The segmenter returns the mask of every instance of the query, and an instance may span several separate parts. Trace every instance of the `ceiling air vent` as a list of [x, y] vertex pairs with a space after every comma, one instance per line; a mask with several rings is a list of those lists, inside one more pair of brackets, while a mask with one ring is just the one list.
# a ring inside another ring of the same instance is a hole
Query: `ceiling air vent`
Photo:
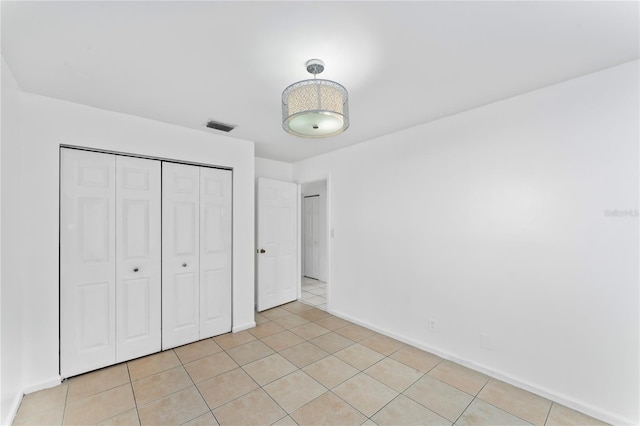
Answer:
[[229, 132], [235, 128], [237, 126], [223, 123], [211, 120], [207, 122], [206, 127], [213, 129], [222, 131], [227, 132]]

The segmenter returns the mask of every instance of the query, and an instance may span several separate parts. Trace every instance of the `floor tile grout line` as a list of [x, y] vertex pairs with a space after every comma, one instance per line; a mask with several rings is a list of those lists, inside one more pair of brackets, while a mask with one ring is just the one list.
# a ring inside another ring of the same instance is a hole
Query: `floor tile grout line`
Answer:
[[547, 412], [546, 417], [545, 415], [545, 420], [543, 424], [544, 425], [546, 426], [547, 423], [550, 415], [551, 409], [552, 411], [553, 405], [556, 403], [553, 401], [551, 401], [551, 403]]
[[[318, 318], [312, 313], [309, 314], [311, 318], [317, 318], [312, 320], [302, 317], [309, 322], [303, 324], [299, 324], [292, 327], [283, 326], [275, 321], [280, 318], [285, 318], [292, 315], [299, 315], [310, 310], [295, 312], [284, 309], [287, 313], [284, 315], [271, 319], [264, 317], [265, 323], [272, 322], [279, 325], [282, 329], [274, 333], [261, 337], [258, 337], [249, 332], [253, 339], [243, 343], [226, 349], [219, 345], [216, 341], [211, 338], [218, 347], [220, 351], [193, 359], [190, 359], [186, 365], [178, 355], [174, 347], [170, 349], [174, 354], [178, 360], [179, 364], [187, 373], [191, 384], [187, 387], [194, 386], [202, 399], [206, 402], [202, 393], [192, 377], [184, 367], [188, 364], [218, 353], [224, 353], [232, 359], [236, 365], [234, 369], [238, 368], [250, 377], [257, 388], [243, 394], [221, 405], [221, 407], [238, 399], [243, 397], [252, 392], [260, 389], [266, 393], [272, 401], [278, 405], [286, 414], [276, 422], [290, 416], [293, 421], [291, 414], [297, 410], [312, 402], [316, 399], [329, 392], [354, 409], [364, 415], [366, 419], [373, 421], [372, 418], [394, 401], [401, 395], [405, 396], [431, 412], [433, 412], [440, 417], [443, 417], [424, 405], [405, 394], [405, 392], [429, 374], [430, 378], [454, 388], [471, 396], [471, 400], [465, 407], [452, 424], [457, 424], [460, 420], [469, 410], [476, 400], [478, 400], [504, 413], [519, 419], [530, 425], [530, 422], [506, 409], [497, 406], [481, 398], [480, 395], [489, 383], [499, 380], [489, 377], [486, 381], [475, 395], [470, 394], [466, 391], [448, 383], [430, 374], [441, 364], [444, 359], [438, 357], [439, 360], [425, 372], [417, 369], [396, 359], [392, 358], [393, 355], [408, 347], [411, 348], [411, 345], [403, 345], [386, 354], [363, 343], [376, 336], [386, 336], [369, 329], [372, 334], [364, 338], [354, 339], [342, 334], [338, 333], [338, 331], [352, 326], [363, 327], [345, 320], [347, 324], [341, 324], [338, 328], [334, 329], [326, 328], [327, 332], [320, 335], [307, 338], [292, 332], [291, 330], [304, 325], [313, 324], [323, 327], [318, 321], [329, 318], [339, 318], [327, 313], [328, 315]], [[363, 373], [368, 377], [392, 389], [396, 394], [390, 401], [385, 404], [369, 417], [354, 407], [344, 399], [335, 394], [334, 389], [361, 373]], [[281, 406], [265, 389], [265, 387], [278, 380], [299, 371], [303, 373], [322, 386], [325, 391], [320, 395], [297, 408], [290, 413]], [[383, 382], [370, 375], [366, 371], [387, 359], [391, 359], [415, 371], [420, 371], [421, 375], [415, 379], [401, 391], [395, 389]], [[315, 363], [326, 360], [330, 355], [355, 368], [356, 373], [348, 378], [331, 387], [325, 385], [304, 370]], [[294, 370], [280, 377], [262, 385], [245, 370], [246, 366], [252, 363], [273, 355], [277, 355], [281, 356], [294, 366]], [[356, 367], [336, 356], [336, 354], [357, 344], [381, 355], [383, 357], [364, 368]], [[308, 364], [299, 366], [293, 363], [281, 353], [287, 350], [303, 344], [308, 343], [325, 353], [322, 357]], [[233, 358], [229, 353], [232, 349], [255, 342], [260, 342], [271, 350], [271, 354], [261, 356], [256, 359], [242, 365]], [[303, 341], [282, 350], [277, 350], [268, 345], [264, 340], [271, 337], [286, 332], [292, 333]], [[332, 333], [349, 341], [348, 345], [337, 350], [326, 350], [313, 341], [329, 334]], [[120, 386], [128, 384], [132, 392], [138, 421], [141, 422], [140, 411], [139, 412], [140, 405], [134, 390], [134, 381], [131, 376], [132, 372], [129, 368], [129, 362], [122, 362], [127, 370], [128, 382], [120, 385], [105, 389], [74, 402], [78, 402], [84, 399], [92, 397], [116, 388]], [[63, 424], [68, 415], [69, 398], [71, 389], [68, 383], [64, 392], [64, 400], [62, 418], [61, 424]], [[551, 411], [555, 402], [549, 399], [544, 421], [542, 425], [548, 423]], [[137, 381], [168, 371], [178, 366], [165, 368], [150, 375], [138, 378]], [[128, 409], [122, 412], [101, 421], [112, 419], [128, 411]], [[164, 397], [179, 392], [185, 389], [185, 388], [174, 391]], [[207, 405], [209, 410], [217, 421], [212, 408]], [[228, 372], [228, 371], [211, 376], [211, 378], [219, 376]], [[204, 414], [204, 413], [194, 417], [194, 419]], [[152, 400], [147, 402], [148, 404], [156, 400]], [[298, 301], [298, 303], [304, 304], [304, 302]], [[532, 394], [536, 396], [540, 395]]]
[[291, 413], [286, 410], [267, 390], [262, 387], [263, 391], [286, 413], [286, 416], [289, 416], [299, 409], [312, 402], [316, 399], [323, 395], [331, 390], [310, 375], [308, 373], [304, 372], [302, 368], [296, 366], [297, 370], [284, 375], [274, 381], [270, 382], [270, 384], [285, 377], [289, 376], [299, 371], [308, 376], [313, 380], [322, 386], [326, 390], [322, 394], [292, 411]]
[[[377, 379], [369, 375], [366, 371], [367, 370], [381, 362], [386, 359], [393, 359], [389, 357], [402, 349], [402, 347], [397, 349], [388, 355], [380, 354], [385, 356], [376, 362], [372, 364], [364, 369], [358, 369], [356, 368], [359, 372], [330, 389], [335, 395], [343, 401], [351, 406], [348, 402], [333, 392], [333, 389], [337, 388], [337, 387], [361, 373], [383, 385], [387, 387], [397, 393], [397, 394], [393, 399], [383, 406], [373, 414], [370, 416], [368, 416], [364, 413], [363, 413], [355, 407], [352, 407], [361, 413], [369, 420], [375, 423], [372, 419], [376, 414], [390, 404], [393, 400], [397, 399], [401, 395], [403, 395], [404, 391], [397, 391], [384, 383], [381, 382]], [[412, 386], [416, 382], [427, 374], [420, 372], [423, 374], [415, 380], [412, 384], [408, 386], [405, 390]], [[369, 337], [359, 341], [361, 342], [371, 337]], [[375, 349], [370, 348], [366, 347], [376, 352]], [[356, 367], [353, 364], [352, 367]], [[355, 342], [358, 343], [360, 342]], [[405, 365], [407, 364], [402, 364]], [[415, 370], [418, 371], [420, 370]]]
[[451, 423], [455, 425], [469, 408], [475, 400], [476, 400], [477, 396], [473, 396], [471, 400], [465, 407], [461, 412], [460, 415]]
[[[497, 409], [503, 412], [519, 419], [532, 426], [536, 426], [534, 424], [523, 418], [507, 410], [497, 406], [479, 397], [480, 394], [485, 387], [494, 379], [490, 377], [487, 381], [473, 398], [469, 404], [461, 414], [456, 421], [457, 422], [464, 413], [469, 407], [476, 399]], [[546, 425], [546, 419], [545, 422]]]
[[[65, 399], [63, 409], [63, 415], [61, 421], [61, 426], [64, 425], [65, 418], [67, 414], [67, 406], [69, 391], [69, 383], [67, 383], [67, 385], [65, 395]], [[64, 380], [67, 381], [67, 379]]]
[[[373, 417], [401, 395], [405, 397], [410, 399], [428, 410], [441, 417], [444, 418], [444, 417], [427, 407], [417, 401], [414, 400], [407, 395], [404, 395], [404, 392], [425, 376], [428, 374], [423, 372], [394, 359], [390, 357], [404, 348], [401, 347], [365, 369], [361, 371], [362, 373], [395, 391], [399, 394], [368, 418], [375, 423], [372, 418]], [[417, 378], [408, 386], [402, 391], [397, 391], [374, 377], [371, 376], [365, 371], [385, 360], [386, 359], [391, 359], [417, 371], [420, 371], [421, 375]], [[438, 362], [436, 365], [440, 363]], [[430, 371], [436, 366], [431, 369]]]
[[[290, 415], [293, 413], [290, 413], [263, 387], [262, 386], [263, 391], [286, 413], [285, 417]], [[272, 383], [283, 378], [295, 373], [295, 372], [300, 371], [302, 370], [296, 366], [297, 370], [287, 374], [271, 382]]]
[[468, 404], [458, 417], [453, 423], [455, 425], [469, 408], [473, 403], [476, 399], [483, 401], [477, 397], [485, 387], [486, 387], [490, 380], [490, 378], [489, 378], [478, 391], [475, 395], [472, 395], [473, 397], [469, 404]]
[[394, 401], [397, 399], [401, 396], [405, 397], [418, 404], [422, 407], [448, 422], [450, 421], [444, 417], [431, 409], [410, 398], [409, 396], [405, 395], [404, 396], [404, 391], [402, 392], [398, 392], [398, 395], [397, 395], [390, 401], [384, 405], [378, 410], [368, 418], [370, 420], [375, 423], [373, 419], [374, 416], [383, 410]]
[[[319, 398], [328, 392], [330, 392], [342, 401], [352, 407], [357, 411], [363, 415], [367, 420], [369, 417], [340, 397], [333, 392], [333, 388], [334, 389], [357, 375], [358, 374], [363, 372], [363, 370], [356, 368], [357, 373], [338, 384], [330, 388], [321, 383], [303, 369], [309, 366], [321, 361], [329, 357], [342, 350], [352, 346], [358, 343], [344, 336], [347, 340], [349, 340], [353, 343], [339, 350], [334, 352], [330, 352], [325, 350], [312, 342], [312, 340], [330, 333], [336, 330], [329, 330], [328, 332], [310, 339], [306, 339], [302, 336], [298, 336], [305, 340], [305, 342], [302, 342], [297, 345], [291, 346], [293, 347], [301, 345], [306, 342], [307, 342], [319, 349], [327, 353], [327, 355], [321, 358], [302, 367], [298, 367], [296, 364], [297, 370], [305, 374], [318, 383], [326, 389], [322, 394], [303, 405], [290, 413], [287, 412], [290, 417], [294, 412]], [[285, 375], [271, 382], [272, 383], [283, 378], [287, 376]], [[318, 321], [328, 317], [324, 317], [314, 321], [310, 322], [315, 323]], [[346, 325], [343, 327], [339, 327], [338, 329], [347, 327], [350, 325]], [[281, 354], [281, 355], [290, 362], [292, 361], [289, 360]], [[293, 372], [288, 374], [289, 375], [295, 373]], [[287, 329], [287, 331], [291, 331], [291, 329]], [[344, 364], [351, 365], [346, 363]], [[295, 421], [295, 419], [291, 418]]]
[[129, 378], [129, 384], [130, 384], [133, 397], [134, 401], [135, 411], [136, 409], [136, 415], [138, 419], [138, 423], [142, 426], [142, 421], [140, 417], [140, 413], [138, 409], [138, 403], [133, 385], [133, 381], [131, 376], [131, 372], [129, 368], [129, 364], [127, 361], [125, 364], [127, 370], [127, 374]]
[[[433, 367], [426, 372], [423, 376], [428, 376], [432, 379], [437, 381], [443, 384], [451, 387], [472, 397], [471, 401], [467, 404], [460, 414], [452, 424], [455, 425], [458, 420], [463, 416], [465, 412], [470, 406], [477, 397], [477, 396], [486, 385], [489, 381], [489, 380], [483, 385], [476, 395], [469, 394], [469, 393], [453, 385], [443, 381], [438, 378], [431, 375], [429, 373], [437, 368], [437, 366], [441, 364], [444, 359], [441, 358]], [[405, 395], [409, 398], [413, 400], [428, 409], [430, 409], [423, 404], [418, 401], [416, 401], [408, 395]], [[442, 415], [439, 416], [443, 417]]]
[[360, 410], [347, 401], [345, 400], [340, 396], [333, 392], [333, 388], [328, 390], [330, 392], [340, 400], [351, 407], [364, 416], [366, 420], [362, 424], [366, 423], [367, 419], [373, 421], [370, 416], [368, 416]]
[[[47, 410], [39, 411], [38, 411], [29, 415], [22, 415], [23, 418], [19, 419], [25, 422], [32, 418], [36, 416], [42, 415], [51, 412], [56, 411], [56, 409], [55, 408]], [[19, 411], [21, 407], [21, 405], [20, 405], [13, 420], [14, 423], [18, 418], [17, 414]], [[64, 412], [65, 408], [64, 406], [62, 407], [63, 413], [63, 420], [64, 418]], [[47, 389], [43, 389], [43, 390], [47, 390], [48, 388]], [[26, 394], [22, 396], [24, 397]]]
[[516, 414], [509, 411], [503, 408], [497, 406], [491, 403], [480, 398], [476, 397], [478, 400], [491, 406], [501, 411], [521, 420], [526, 423], [526, 424], [531, 426], [535, 426], [535, 424], [521, 417]]
[[[182, 367], [191, 381], [192, 384], [202, 399], [209, 410], [209, 411], [214, 418], [218, 424], [220, 423], [215, 416], [215, 415], [206, 400], [200, 389], [195, 382], [189, 373], [185, 366], [185, 362], [184, 364], [181, 359], [176, 352], [176, 356], [180, 362]], [[183, 423], [187, 423], [207, 413], [203, 413]], [[209, 355], [208, 356], [214, 355], [221, 352], [217, 352]], [[203, 359], [207, 357], [205, 357], [198, 359]], [[190, 362], [196, 361], [195, 359]], [[179, 391], [185, 390], [184, 388]], [[211, 338], [207, 338], [209, 339], [214, 340]], [[187, 345], [182, 345], [185, 346]], [[174, 352], [175, 354], [175, 349]]]
[[[389, 404], [399, 396], [403, 394], [403, 392], [399, 392], [389, 386], [366, 373], [366, 370], [388, 358], [393, 354], [402, 349], [400, 348], [388, 355], [382, 354], [383, 358], [363, 369], [360, 369], [339, 358], [343, 362], [348, 365], [356, 369], [359, 372], [332, 387], [327, 389], [342, 401], [352, 407], [357, 411], [363, 415], [367, 420], [370, 420], [375, 423], [372, 419], [372, 417]], [[338, 387], [357, 376], [361, 373], [394, 391], [398, 394], [390, 401], [370, 416], [368, 416], [364, 413], [345, 400], [334, 392], [332, 391]], [[340, 350], [335, 352], [336, 353], [347, 348], [352, 346], [360, 342], [354, 342], [354, 343]], [[360, 341], [361, 342], [369, 338], [368, 337]], [[374, 349], [366, 347], [376, 352]], [[423, 374], [421, 377], [425, 375], [423, 372]], [[332, 356], [333, 354], [328, 355]], [[328, 357], [322, 358], [324, 359]], [[418, 378], [416, 381], [420, 379]]]
[[[455, 420], [451, 422], [453, 426], [456, 424], [476, 399], [480, 399], [481, 401], [486, 402], [477, 397], [483, 388], [488, 384], [490, 380], [485, 383], [477, 393], [476, 395], [471, 394], [455, 386], [443, 381], [438, 378], [431, 375], [429, 373], [437, 368], [441, 363], [445, 359], [441, 359], [437, 363], [420, 377], [414, 381], [411, 385], [401, 392], [401, 394], [422, 406], [423, 407], [433, 412], [447, 421], [451, 421], [420, 402], [416, 400], [409, 395], [407, 395], [404, 393], [418, 381], [427, 376], [443, 384], [451, 387], [472, 397], [471, 401], [467, 404], [460, 414]], [[519, 418], [519, 417], [505, 410], [495, 407], [507, 413]]]
[[154, 399], [148, 401], [143, 404], [139, 405], [138, 404], [136, 400], [136, 409], [139, 415], [139, 409], [137, 408], [142, 408], [159, 400], [178, 393], [183, 391], [186, 389], [190, 388], [191, 386], [195, 386], [197, 389], [197, 385], [189, 385], [188, 386], [178, 389], [172, 391], [168, 393]]
[[[318, 347], [318, 346], [313, 344], [312, 340], [323, 335], [327, 334], [333, 331], [329, 330], [328, 332], [310, 339], [302, 339], [306, 342], [308, 342], [319, 349], [325, 351], [323, 352], [327, 352], [327, 355], [314, 362], [317, 362], [328, 357], [329, 356], [331, 356], [340, 351], [363, 341], [369, 338], [369, 337], [363, 339], [359, 341], [354, 341], [350, 339], [346, 339], [354, 342], [349, 345], [335, 352], [331, 353], [326, 351], [322, 348]], [[262, 338], [258, 338], [254, 335], [255, 339], [254, 341], [243, 343], [245, 344], [235, 346], [232, 348], [225, 349], [221, 347], [218, 345], [219, 348], [226, 353], [230, 358], [234, 360], [238, 366], [237, 368], [242, 368], [242, 370], [246, 372], [243, 367], [245, 366], [241, 365], [227, 353], [230, 350], [238, 347], [244, 345], [257, 341], [262, 341], [263, 338], [269, 337], [270, 336], [265, 336]], [[185, 367], [188, 363], [184, 363], [180, 357], [175, 352], [175, 348], [171, 348], [170, 351], [173, 351], [180, 364], [181, 367], [185, 368], [185, 370], [190, 379], [192, 384], [196, 387], [201, 396], [204, 398], [200, 392], [200, 391], [197, 385], [194, 381], [192, 377], [188, 372]], [[131, 378], [131, 374], [128, 363], [126, 363], [127, 372], [129, 379], [129, 383], [131, 387], [132, 391], [134, 395], [134, 401], [136, 406], [136, 410], [138, 415], [138, 418], [140, 421], [138, 407], [138, 402], [136, 398], [135, 397], [135, 392], [133, 392], [133, 382], [134, 382]], [[174, 367], [166, 368], [158, 371], [153, 374], [146, 376], [138, 378], [137, 380], [142, 380], [149, 377], [162, 373], [176, 367], [175, 365]], [[177, 390], [169, 394], [162, 396], [165, 397], [171, 395], [180, 391], [184, 390], [186, 388], [182, 388], [184, 389]], [[189, 363], [194, 362], [200, 359], [207, 358], [205, 357], [207, 356], [196, 359], [192, 360], [191, 359]], [[310, 321], [310, 323], [315, 323], [315, 322], [325, 318], [327, 317], [323, 317], [315, 321]], [[306, 366], [302, 367], [303, 368], [296, 366], [297, 370], [301, 370], [302, 371]], [[148, 401], [147, 404], [157, 400], [158, 399], [163, 398], [161, 397], [155, 399], [151, 401]], [[346, 325], [342, 327], [339, 327], [336, 331], [342, 328], [348, 327], [350, 325]], [[254, 362], [257, 361], [266, 357], [267, 356], [256, 359]], [[320, 383], [325, 389], [330, 390], [330, 389]], [[288, 331], [285, 327], [281, 332]], [[216, 377], [225, 373], [221, 373], [211, 378]], [[220, 353], [221, 352], [216, 352], [216, 353], [208, 355], [206, 356], [215, 355], [213, 354]], [[364, 370], [362, 370], [358, 369], [359, 372], [364, 372]], [[274, 351], [274, 353], [279, 353], [279, 351]], [[259, 385], [256, 381], [256, 384], [261, 387], [263, 386]], [[309, 374], [303, 371], [303, 373], [307, 374], [308, 375]], [[314, 363], [312, 363], [307, 365], [307, 366], [313, 364]], [[273, 355], [274, 354], [270, 354], [269, 356]], [[309, 377], [313, 378], [312, 376]], [[305, 342], [300, 343], [301, 344]], [[103, 392], [107, 390], [102, 391]], [[293, 345], [296, 346], [298, 345]], [[380, 354], [383, 355], [385, 354]], [[386, 355], [385, 358], [387, 357]], [[68, 388], [67, 391], [68, 393]]]
[[[494, 404], [479, 397], [481, 392], [491, 381], [497, 382], [501, 381], [490, 377], [488, 381], [478, 393], [476, 397], [479, 400], [487, 404], [508, 414], [521, 420], [530, 425], [535, 426], [535, 424], [506, 409], [500, 407]], [[545, 425], [552, 406], [554, 403], [554, 401], [542, 397], [538, 395], [520, 388], [516, 387], [518, 389], [524, 391], [533, 395], [537, 397], [545, 399], [551, 403], [549, 409], [547, 413], [547, 417], [542, 425]]]
[[[261, 385], [249, 374], [244, 370], [244, 366], [250, 364], [250, 363], [243, 365], [241, 365], [234, 360], [235, 364], [236, 363], [237, 367], [233, 369], [213, 376], [202, 381], [203, 382], [196, 383], [194, 381], [190, 374], [189, 374], [187, 370], [187, 374], [193, 385], [197, 390], [207, 405], [207, 406], [216, 420], [217, 422], [217, 419], [214, 414], [213, 411], [238, 399], [242, 397], [247, 395], [247, 394], [256, 390], [261, 389], [265, 391], [273, 401], [273, 397], [264, 390], [264, 386], [268, 384], [262, 385]], [[240, 395], [233, 399], [224, 403], [217, 407], [211, 408], [206, 401], [206, 400], [200, 391], [198, 384], [211, 379], [218, 377], [229, 372], [230, 371], [236, 370], [237, 369], [242, 369], [254, 382], [258, 387], [258, 389], [254, 389], [241, 395]], [[179, 392], [187, 388], [183, 388], [178, 390], [177, 390], [161, 397], [148, 402], [143, 405], [146, 405], [157, 400]], [[294, 373], [297, 371], [301, 371], [306, 374], [308, 375], [308, 373], [304, 372], [301, 368], [293, 364], [296, 368], [296, 371], [294, 371], [279, 378], [274, 380], [275, 381]], [[150, 377], [156, 374], [159, 374], [165, 371], [167, 371], [170, 369], [164, 369], [166, 370], [162, 370], [155, 374], [138, 379], [139, 380], [141, 380], [145, 378]], [[269, 356], [274, 355], [272, 354], [263, 357], [255, 360], [257, 361], [261, 359], [263, 359]], [[186, 364], [182, 362], [178, 356], [178, 358], [181, 362], [181, 366], [184, 368]], [[283, 408], [285, 407], [281, 407], [285, 413], [290, 414]], [[215, 355], [216, 354], [221, 352], [216, 352], [216, 353], [208, 355], [207, 356]], [[329, 390], [328, 388], [320, 383], [325, 389]], [[202, 359], [206, 358], [206, 356], [198, 359], [199, 360]], [[281, 405], [274, 400], [274, 402], [280, 406]], [[202, 414], [198, 415], [194, 419], [201, 416]], [[236, 348], [243, 345], [240, 345], [233, 347]], [[312, 376], [308, 376], [310, 377], [317, 382]], [[193, 362], [197, 361], [197, 360], [193, 360], [189, 362]], [[222, 351], [226, 352], [226, 350], [221, 348], [223, 350]], [[248, 342], [244, 344], [247, 344], [252, 342]], [[231, 357], [228, 353], [227, 356]], [[187, 421], [194, 420], [192, 419], [191, 419]], [[258, 339], [256, 340], [260, 340], [262, 339]], [[275, 352], [273, 353], [277, 353], [279, 352]], [[286, 417], [285, 415], [283, 418]], [[234, 348], [229, 348], [232, 349]], [[256, 361], [251, 361], [254, 362]], [[176, 367], [171, 367], [174, 368]], [[186, 367], [185, 370], [186, 372]], [[274, 381], [270, 382], [271, 383]]]
[[[171, 367], [158, 371], [153, 374], [147, 376], [141, 377], [135, 380], [131, 380], [131, 375], [130, 378], [130, 383], [134, 397], [135, 408], [138, 415], [139, 424], [143, 424], [140, 417], [140, 412], [139, 408], [141, 408], [153, 403], [159, 400], [183, 391], [192, 386], [187, 386], [173, 391], [161, 396], [148, 401], [143, 404], [139, 404], [133, 387], [133, 383], [141, 381], [163, 373], [178, 367], [182, 367], [194, 386], [196, 385], [180, 359], [176, 353], [176, 357], [177, 357], [181, 365]], [[176, 348], [172, 348], [165, 351], [172, 351]], [[127, 367], [128, 369], [128, 362]]]
[[[246, 366], [253, 363], [254, 362], [256, 362], [262, 359], [264, 359], [275, 354], [279, 354], [279, 352], [274, 350], [272, 349], [274, 348], [269, 348], [275, 352], [273, 353], [257, 359], [253, 361], [243, 365], [240, 365], [234, 358], [234, 363], [235, 361], [237, 365], [238, 363], [238, 368], [242, 369], [242, 371], [246, 374], [262, 389], [267, 385], [265, 384], [264, 386], [257, 382], [244, 368]], [[262, 339], [257, 338], [258, 341], [260, 341], [267, 346], [266, 343], [262, 342]], [[292, 363], [292, 365], [293, 365], [299, 370], [300, 368], [296, 366], [296, 365]], [[231, 356], [232, 355], [227, 354], [227, 355], [233, 359]], [[214, 377], [218, 377], [219, 375], [216, 375], [218, 376], [214, 376]], [[243, 346], [241, 345], [240, 345], [236, 347]], [[225, 373], [221, 373], [220, 376], [221, 374], [225, 374]], [[267, 394], [269, 393], [265, 391]], [[273, 380], [272, 382], [269, 383], [273, 383]], [[287, 361], [291, 362], [288, 360], [287, 360]], [[276, 401], [275, 401], [276, 403], [278, 402]], [[264, 336], [267, 337], [269, 336]], [[247, 342], [250, 343], [252, 342]], [[225, 405], [227, 404], [222, 404]]]
[[[117, 364], [106, 366], [90, 372], [80, 374], [70, 378], [66, 378], [62, 381], [61, 385], [66, 382], [66, 387], [67, 387], [65, 395], [64, 409], [62, 423], [63, 425], [67, 415], [67, 409], [71, 406], [78, 404], [86, 400], [129, 384], [130, 385], [132, 394], [134, 398], [134, 404], [136, 403], [132, 383], [128, 366], [128, 361], [124, 361]], [[127, 370], [127, 375], [129, 378], [128, 382], [121, 383], [101, 390], [72, 402], [69, 402], [69, 390], [74, 378], [83, 376], [84, 375], [116, 367], [123, 365]], [[117, 416], [127, 411], [125, 410], [114, 415], [100, 420], [101, 421], [107, 420]], [[134, 408], [137, 410], [137, 404]]]
[[363, 371], [359, 372], [361, 373], [381, 384], [392, 390], [397, 393], [392, 399], [381, 407], [370, 416], [369, 416], [364, 415], [373, 422], [372, 417], [383, 409], [402, 394], [402, 392], [399, 392], [387, 385], [370, 376], [366, 373]]

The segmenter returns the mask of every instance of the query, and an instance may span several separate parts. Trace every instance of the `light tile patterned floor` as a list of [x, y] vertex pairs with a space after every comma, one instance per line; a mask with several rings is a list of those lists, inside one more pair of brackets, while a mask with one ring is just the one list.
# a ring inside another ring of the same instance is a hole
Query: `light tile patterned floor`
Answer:
[[226, 334], [72, 378], [59, 386], [25, 396], [15, 419], [14, 425], [71, 425], [75, 424], [132, 425], [384, 425], [422, 424], [435, 425], [599, 425], [603, 423], [558, 404], [341, 319], [306, 304], [294, 302], [256, 315], [257, 328], [233, 334]]
[[304, 303], [325, 311], [327, 310], [326, 305], [327, 301], [326, 297], [327, 293], [327, 286], [326, 282], [306, 277], [302, 277], [302, 288], [300, 301]]

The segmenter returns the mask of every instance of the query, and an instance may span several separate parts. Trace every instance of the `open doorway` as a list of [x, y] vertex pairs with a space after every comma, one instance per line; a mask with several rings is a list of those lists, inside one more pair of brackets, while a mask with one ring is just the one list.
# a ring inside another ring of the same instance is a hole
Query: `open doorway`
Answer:
[[301, 284], [300, 301], [323, 310], [327, 310], [328, 253], [327, 179], [301, 184], [302, 201], [301, 212]]

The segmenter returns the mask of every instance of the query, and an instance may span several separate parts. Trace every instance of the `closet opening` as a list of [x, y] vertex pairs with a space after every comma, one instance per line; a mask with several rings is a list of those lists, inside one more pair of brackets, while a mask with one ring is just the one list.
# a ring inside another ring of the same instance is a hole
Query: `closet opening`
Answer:
[[60, 272], [60, 374], [64, 378], [232, 331], [232, 170], [213, 166], [66, 146], [60, 148], [60, 243], [59, 250]]

